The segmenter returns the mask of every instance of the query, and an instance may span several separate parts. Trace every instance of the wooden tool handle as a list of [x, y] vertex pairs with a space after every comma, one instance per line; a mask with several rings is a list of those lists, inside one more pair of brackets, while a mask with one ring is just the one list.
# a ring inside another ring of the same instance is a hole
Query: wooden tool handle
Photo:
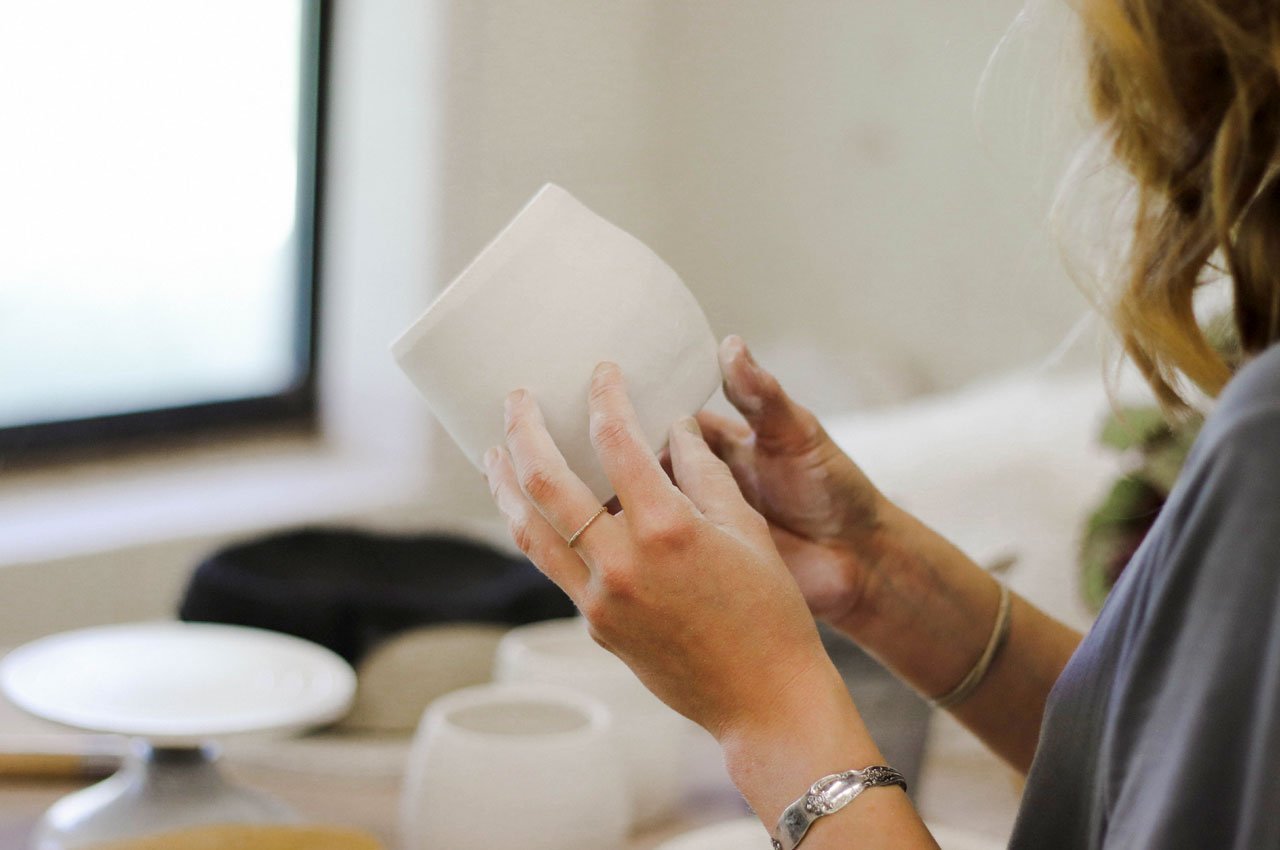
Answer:
[[119, 759], [106, 756], [90, 756], [68, 753], [17, 752], [0, 752], [0, 779], [22, 779], [87, 778], [104, 777], [114, 773], [119, 766]]

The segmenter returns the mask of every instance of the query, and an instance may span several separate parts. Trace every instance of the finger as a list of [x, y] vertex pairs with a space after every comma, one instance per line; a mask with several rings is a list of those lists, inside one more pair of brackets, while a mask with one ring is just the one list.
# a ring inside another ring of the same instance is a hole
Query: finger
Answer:
[[732, 420], [719, 414], [709, 411], [700, 411], [695, 417], [704, 439], [715, 454], [727, 461], [728, 455], [750, 440], [753, 434], [751, 428], [744, 422]]
[[590, 577], [588, 567], [580, 557], [566, 546], [564, 540], [527, 498], [520, 487], [508, 452], [500, 447], [493, 447], [484, 455], [486, 477], [495, 503], [507, 522], [510, 535], [522, 552], [577, 604]]
[[[585, 483], [571, 471], [547, 429], [541, 411], [530, 393], [518, 389], [508, 396], [504, 405], [507, 447], [520, 489], [563, 540], [567, 539], [602, 507]], [[593, 521], [589, 536], [585, 534], [575, 544], [588, 559], [608, 545], [617, 530], [611, 527], [612, 517], [602, 516]]]
[[625, 511], [645, 506], [673, 493], [674, 489], [644, 436], [626, 390], [624, 377], [616, 363], [601, 363], [593, 373], [590, 395], [590, 434], [597, 456]]
[[816, 446], [825, 435], [815, 416], [790, 398], [773, 375], [758, 365], [741, 337], [730, 336], [720, 345], [719, 354], [726, 395], [732, 404], [740, 411], [755, 434], [758, 448], [773, 453], [800, 454]]
[[672, 461], [677, 483], [681, 490], [705, 517], [716, 524], [737, 527], [746, 522], [759, 520], [759, 515], [747, 503], [729, 467], [713, 453], [703, 438], [696, 419], [687, 418], [672, 427], [670, 440]]
[[671, 459], [670, 446], [668, 445], [663, 447], [658, 456], [660, 465], [670, 481], [674, 484], [675, 480]]
[[710, 450], [728, 466], [748, 503], [756, 510], [761, 509], [758, 491], [757, 472], [754, 453], [754, 435], [750, 427], [743, 422], [733, 420], [704, 410], [695, 417]]

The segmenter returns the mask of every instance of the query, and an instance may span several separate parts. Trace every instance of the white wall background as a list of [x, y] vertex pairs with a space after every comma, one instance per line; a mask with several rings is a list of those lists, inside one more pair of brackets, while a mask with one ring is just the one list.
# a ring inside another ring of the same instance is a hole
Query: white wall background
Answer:
[[[97, 566], [102, 551], [150, 542], [237, 535], [323, 517], [382, 514], [400, 524], [444, 526], [495, 516], [480, 478], [439, 430], [389, 354], [388, 344], [543, 182], [554, 180], [648, 243], [684, 276], [720, 333], [741, 332], [802, 400], [825, 412], [955, 385], [1041, 360], [1086, 309], [1061, 270], [1044, 219], [1064, 145], [1058, 77], [1063, 40], [1052, 13], [1020, 39], [989, 87], [981, 122], [974, 120], [974, 98], [989, 55], [1019, 11], [1021, 0], [901, 0], [891, 3], [792, 0], [349, 0], [335, 4], [323, 278], [323, 445], [252, 444], [230, 451], [17, 476], [0, 483], [0, 566], [28, 563], [36, 570], [57, 556], [84, 555], [66, 569]], [[192, 562], [160, 547], [171, 583], [145, 597], [159, 607]], [[44, 629], [46, 604], [32, 600], [23, 628]], [[94, 608], [102, 622], [120, 616], [106, 601]], [[126, 581], [102, 569], [101, 582]]]
[[[638, 0], [437, 0], [445, 22], [440, 160], [433, 167], [439, 212], [438, 249], [428, 277], [438, 286], [454, 275], [544, 181], [556, 181], [655, 249], [687, 280], [719, 333], [742, 333], [803, 400], [825, 412], [902, 394], [954, 387], [983, 374], [1014, 368], [1046, 356], [1087, 308], [1061, 269], [1045, 222], [1048, 192], [1064, 146], [1052, 132], [1062, 40], [1057, 20], [1039, 21], [996, 70], [977, 120], [974, 99], [990, 54], [1023, 5], [1019, 0], [903, 0], [894, 3]], [[475, 488], [449, 445], [435, 455], [436, 477], [460, 505]]]
[[[1061, 270], [1045, 222], [1049, 186], [1061, 162], [1073, 113], [1057, 95], [1062, 43], [1057, 19], [1031, 27], [989, 86], [979, 135], [973, 102], [988, 56], [1018, 12], [1022, 0], [606, 0], [344, 0], [336, 2], [323, 281], [325, 439], [320, 447], [243, 446], [231, 457], [156, 459], [156, 474], [136, 462], [0, 486], [0, 646], [74, 626], [171, 614], [191, 567], [215, 545], [279, 525], [334, 517], [364, 525], [460, 527], [493, 513], [480, 478], [437, 428], [389, 355], [388, 344], [542, 183], [551, 179], [651, 245], [686, 279], [720, 333], [741, 332], [802, 400], [824, 412], [957, 385], [1042, 360], [1086, 309]], [[994, 818], [990, 783], [975, 782], [972, 756], [961, 746], [954, 785], [955, 808], [998, 830], [1017, 802], [1013, 786], [997, 790]], [[1051, 596], [1031, 595], [1055, 611], [1075, 605], [1065, 549], [1060, 562], [1044, 558]], [[1004, 535], [1004, 527], [971, 522], [986, 502], [960, 505], [964, 530]], [[1019, 420], [1033, 447], [1065, 445], [1050, 428]], [[17, 556], [4, 552], [16, 518], [34, 544]], [[1045, 547], [1054, 541], [1037, 525], [1016, 522], [1010, 527]], [[1049, 479], [1025, 474], [1027, 452], [1010, 454], [1020, 486]], [[965, 456], [977, 475], [990, 483], [1006, 468]], [[995, 442], [1012, 415], [979, 432]], [[971, 487], [962, 463], [948, 477]], [[946, 440], [917, 439], [945, 452]]]

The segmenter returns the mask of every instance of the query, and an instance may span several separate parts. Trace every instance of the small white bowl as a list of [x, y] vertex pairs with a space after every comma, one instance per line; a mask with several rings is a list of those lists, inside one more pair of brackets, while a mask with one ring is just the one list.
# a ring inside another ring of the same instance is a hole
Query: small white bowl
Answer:
[[693, 734], [706, 734], [650, 693], [625, 663], [593, 641], [581, 617], [533, 623], [510, 630], [499, 645], [495, 663], [495, 680], [508, 683], [539, 683], [571, 688], [601, 700], [612, 712], [617, 749], [625, 769], [632, 798], [635, 829], [658, 825], [677, 809], [689, 784], [689, 751]]
[[433, 702], [424, 714], [409, 757], [402, 798], [402, 825], [405, 850], [600, 850], [622, 846], [629, 822], [628, 797], [614, 745], [610, 713], [600, 702], [570, 689], [529, 685], [485, 685], [456, 691]]

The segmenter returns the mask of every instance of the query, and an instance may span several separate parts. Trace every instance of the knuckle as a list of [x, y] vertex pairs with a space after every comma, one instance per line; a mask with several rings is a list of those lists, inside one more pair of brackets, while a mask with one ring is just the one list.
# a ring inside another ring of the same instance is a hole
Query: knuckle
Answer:
[[809, 441], [815, 443], [820, 441], [826, 437], [825, 431], [816, 415], [806, 407], [797, 406], [793, 404], [793, 414], [796, 430]]
[[533, 502], [543, 503], [552, 497], [556, 489], [555, 478], [545, 465], [535, 462], [524, 464], [521, 470], [520, 477], [520, 486]]
[[806, 410], [797, 428], [797, 442], [800, 451], [804, 453], [819, 453], [833, 444], [823, 428], [814, 415]]
[[600, 595], [605, 603], [634, 600], [637, 596], [638, 586], [636, 579], [629, 570], [616, 568], [602, 570], [600, 577]]
[[670, 549], [682, 548], [691, 542], [696, 529], [691, 519], [671, 512], [663, 512], [651, 515], [638, 523], [637, 536], [641, 545], [651, 548]]
[[592, 424], [595, 442], [602, 450], [613, 451], [623, 448], [630, 443], [630, 433], [625, 423], [620, 418], [603, 416], [595, 418]]
[[778, 424], [773, 431], [757, 435], [757, 444], [766, 449], [778, 451], [785, 451], [792, 454], [804, 454], [818, 449], [828, 438], [816, 416], [808, 409], [783, 401], [778, 407], [776, 415]]
[[513, 541], [522, 552], [536, 562], [535, 551], [537, 547], [536, 536], [531, 525], [525, 515], [517, 515], [509, 518], [507, 523], [509, 535]]
[[602, 593], [591, 593], [580, 603], [579, 610], [587, 622], [589, 632], [595, 640], [603, 646], [607, 646], [607, 634], [609, 630], [610, 614], [609, 604]]

